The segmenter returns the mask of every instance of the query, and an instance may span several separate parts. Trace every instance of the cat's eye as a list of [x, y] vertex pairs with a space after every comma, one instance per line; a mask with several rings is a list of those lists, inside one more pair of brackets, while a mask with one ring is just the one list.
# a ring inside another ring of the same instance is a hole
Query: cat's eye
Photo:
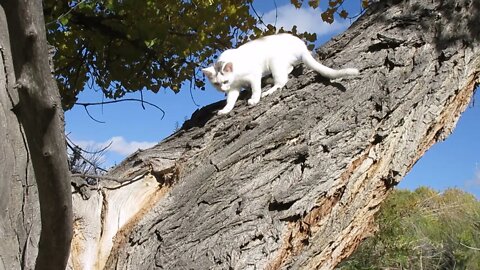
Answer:
[[223, 81], [223, 84], [228, 84], [229, 82], [229, 80], [225, 80], [227, 81]]

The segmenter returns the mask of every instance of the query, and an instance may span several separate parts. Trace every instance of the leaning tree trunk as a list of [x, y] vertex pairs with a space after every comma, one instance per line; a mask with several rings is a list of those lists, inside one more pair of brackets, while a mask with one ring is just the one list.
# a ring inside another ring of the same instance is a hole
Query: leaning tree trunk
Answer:
[[63, 269], [67, 263], [72, 233], [72, 216], [70, 178], [67, 163], [63, 122], [63, 112], [56, 83], [50, 71], [42, 4], [41, 0], [1, 0], [0, 6], [0, 192], [0, 269]]
[[[91, 190], [86, 186], [77, 185], [79, 192], [74, 195], [75, 215], [75, 232], [69, 267], [77, 269], [311, 269], [331, 269], [352, 252], [360, 242], [373, 231], [373, 216], [386, 196], [430, 146], [448, 135], [472, 97], [480, 69], [479, 40], [480, 5], [478, 1], [382, 1], [374, 5], [348, 30], [318, 50], [322, 63], [336, 68], [356, 67], [361, 70], [361, 76], [329, 82], [309, 70], [296, 70], [298, 76], [291, 79], [286, 88], [264, 99], [255, 108], [239, 104], [229, 116], [216, 116], [213, 112], [223, 104], [213, 104], [197, 111], [181, 130], [151, 149], [135, 153], [104, 177], [100, 188]], [[110, 184], [109, 179], [123, 180], [122, 184]]]

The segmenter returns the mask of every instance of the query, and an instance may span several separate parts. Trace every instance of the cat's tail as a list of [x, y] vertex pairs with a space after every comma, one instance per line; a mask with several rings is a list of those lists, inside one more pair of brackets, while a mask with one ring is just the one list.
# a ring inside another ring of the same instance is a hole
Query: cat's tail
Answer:
[[334, 79], [343, 77], [348, 76], [358, 75], [359, 73], [358, 69], [353, 68], [349, 68], [336, 70], [323, 65], [315, 60], [314, 58], [309, 51], [305, 51], [302, 55], [302, 59], [303, 63], [323, 76], [330, 79]]

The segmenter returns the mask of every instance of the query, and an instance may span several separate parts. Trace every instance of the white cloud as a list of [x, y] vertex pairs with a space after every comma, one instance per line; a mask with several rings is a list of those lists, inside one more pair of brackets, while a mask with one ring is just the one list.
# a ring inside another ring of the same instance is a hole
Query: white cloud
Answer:
[[297, 10], [292, 4], [288, 4], [279, 7], [268, 12], [262, 17], [263, 21], [267, 24], [276, 25], [277, 29], [283, 26], [285, 30], [290, 30], [295, 25], [297, 26], [297, 30], [302, 33], [304, 32], [317, 33], [317, 35], [324, 35], [337, 32], [344, 30], [348, 27], [348, 23], [345, 21], [338, 22], [338, 20], [331, 24], [322, 21], [321, 16], [321, 10], [317, 9], [316, 10], [310, 7], [303, 7]]
[[110, 145], [107, 150], [107, 152], [113, 152], [121, 155], [126, 156], [140, 149], [146, 149], [151, 147], [157, 144], [157, 142], [137, 141], [128, 141], [124, 138], [120, 136], [115, 136], [110, 139], [104, 142], [98, 142], [90, 140], [88, 141], [73, 141], [79, 146], [86, 150], [98, 150], [106, 147]]
[[473, 181], [476, 186], [480, 186], [480, 168], [477, 167], [476, 169], [474, 181]]
[[480, 166], [479, 168], [477, 164], [476, 166], [475, 170], [475, 174], [473, 178], [464, 182], [464, 186], [467, 188], [479, 188], [480, 186]]
[[128, 155], [138, 150], [139, 149], [146, 149], [151, 147], [157, 144], [157, 142], [149, 142], [143, 141], [141, 142], [137, 141], [133, 141], [127, 142], [124, 138], [120, 136], [110, 138], [112, 143], [110, 147], [110, 151], [116, 152], [120, 154]]

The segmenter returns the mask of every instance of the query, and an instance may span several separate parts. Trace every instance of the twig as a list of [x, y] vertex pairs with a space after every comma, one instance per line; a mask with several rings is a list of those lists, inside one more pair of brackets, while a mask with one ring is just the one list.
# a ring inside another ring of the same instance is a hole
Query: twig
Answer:
[[[103, 168], [99, 167], [88, 159], [83, 156], [84, 155], [79, 154], [82, 159], [89, 164], [95, 169], [102, 170], [100, 171], [107, 172], [107, 170]], [[77, 147], [83, 151], [83, 152], [87, 152], [78, 146], [72, 143], [74, 146], [71, 145], [70, 142], [67, 141], [67, 147], [68, 147], [73, 151], [75, 151], [75, 147]]]
[[[360, 11], [355, 15], [351, 16], [348, 16], [344, 19], [348, 19], [350, 20], [350, 24], [353, 22], [351, 21], [359, 17], [365, 13], [366, 10], [367, 9], [362, 7]], [[338, 7], [343, 9], [343, 7], [344, 1], [341, 1], [336, 8], [337, 8], [337, 10], [334, 12], [338, 15], [340, 15], [340, 12], [338, 12]]]
[[110, 141], [107, 146], [99, 150], [93, 151], [88, 151], [82, 148], [78, 145], [73, 142], [68, 136], [69, 134], [68, 135], [67, 133], [66, 138], [70, 144], [71, 144], [75, 147], [78, 147], [83, 152], [90, 154], [99, 154], [105, 151], [112, 145], [113, 141]]
[[274, 26], [276, 27], [278, 16], [278, 9], [277, 5], [276, 0], [273, 0], [273, 1], [275, 8], [275, 17]]
[[141, 88], [140, 93], [141, 101], [141, 105], [144, 111], [146, 109], [144, 104], [143, 91]]
[[197, 108], [201, 106], [200, 105], [196, 103], [195, 99], [194, 99], [192, 91], [192, 87], [190, 87], [189, 92], [190, 90], [190, 95], [191, 99], [195, 106], [196, 104]]
[[[90, 116], [87, 109], [86, 108], [89, 106], [99, 105], [103, 105], [117, 103], [131, 101], [139, 102], [143, 104], [144, 103], [153, 107], [161, 111], [162, 112], [162, 116], [161, 119], [163, 119], [165, 115], [165, 111], [158, 106], [154, 104], [144, 100], [135, 98], [128, 98], [126, 99], [112, 100], [108, 101], [96, 102], [87, 103], [79, 102], [75, 103], [75, 105], [79, 105], [84, 106], [87, 112], [88, 115]], [[93, 118], [92, 119], [94, 120], [101, 123], [104, 123]]]
[[193, 80], [191, 78], [190, 83], [190, 88], [189, 86], [190, 95], [191, 99], [195, 106], [196, 104], [197, 108], [200, 107], [199, 103], [198, 105], [193, 96], [192, 90], [193, 86], [192, 80], [193, 81], [195, 81], [195, 83], [197, 79], [196, 78], [196, 72], [194, 72], [193, 75]]
[[476, 251], [480, 251], [480, 248], [473, 247], [466, 245], [461, 242], [460, 241], [460, 245], [461, 245], [465, 247]]
[[71, 174], [71, 177], [77, 177], [85, 179], [86, 178], [90, 178], [100, 180], [102, 179], [107, 180], [113, 181], [119, 183], [123, 183], [129, 180], [124, 179], [121, 179], [113, 177], [108, 176], [91, 174], [75, 173], [76, 174]]
[[131, 179], [121, 179], [113, 177], [101, 175], [85, 174], [72, 174], [71, 177], [77, 177], [85, 179], [88, 178], [100, 180], [105, 180], [114, 182], [120, 184], [117, 186], [111, 187], [103, 186], [102, 188], [113, 190], [129, 185], [143, 179], [146, 174], [146, 173], [139, 175]]
[[258, 18], [260, 23], [264, 25], [264, 26], [268, 28], [267, 26], [260, 15], [257, 12], [252, 3], [249, 3], [250, 6], [254, 13], [257, 17]]
[[[83, 105], [86, 112], [89, 117], [96, 122], [100, 123], [105, 124], [106, 122], [95, 119], [89, 112], [87, 108], [88, 105], [80, 104], [77, 105]], [[75, 104], [77, 104], [76, 102]]]
[[57, 22], [62, 18], [68, 15], [69, 14], [76, 8], [81, 4], [85, 2], [87, 0], [83, 0], [79, 2], [75, 5], [69, 10], [65, 13], [60, 15], [56, 20], [51, 21], [45, 24], [48, 26], [53, 23]]

